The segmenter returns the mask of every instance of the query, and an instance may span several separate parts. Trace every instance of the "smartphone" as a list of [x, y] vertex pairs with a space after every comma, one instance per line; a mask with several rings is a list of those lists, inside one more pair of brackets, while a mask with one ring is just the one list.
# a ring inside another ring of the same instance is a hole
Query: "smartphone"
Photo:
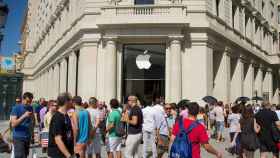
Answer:
[[32, 106], [25, 106], [25, 110], [33, 113], [33, 109]]

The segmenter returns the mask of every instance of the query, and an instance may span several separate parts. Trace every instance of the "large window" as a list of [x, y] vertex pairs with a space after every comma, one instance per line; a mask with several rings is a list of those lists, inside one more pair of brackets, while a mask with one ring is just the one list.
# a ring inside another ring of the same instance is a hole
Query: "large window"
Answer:
[[135, 1], [135, 5], [141, 5], [154, 4], [154, 0], [135, 0], [134, 3]]
[[152, 99], [156, 96], [160, 96], [164, 97], [165, 91], [165, 45], [157, 44], [130, 44], [128, 45], [124, 45], [123, 62], [123, 96], [124, 100], [129, 94], [134, 94], [138, 96], [143, 105], [151, 104]]

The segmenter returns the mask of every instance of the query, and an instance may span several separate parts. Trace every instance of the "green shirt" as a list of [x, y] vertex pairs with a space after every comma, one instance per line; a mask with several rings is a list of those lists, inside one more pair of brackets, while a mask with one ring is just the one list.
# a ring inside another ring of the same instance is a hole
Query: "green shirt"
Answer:
[[[120, 123], [121, 119], [121, 113], [116, 109], [112, 109], [112, 112], [109, 113], [109, 115], [107, 119], [107, 125], [110, 124], [114, 124], [114, 126], [115, 126]], [[118, 137], [116, 134], [115, 127], [113, 128], [109, 131], [109, 136], [110, 138], [114, 137]]]

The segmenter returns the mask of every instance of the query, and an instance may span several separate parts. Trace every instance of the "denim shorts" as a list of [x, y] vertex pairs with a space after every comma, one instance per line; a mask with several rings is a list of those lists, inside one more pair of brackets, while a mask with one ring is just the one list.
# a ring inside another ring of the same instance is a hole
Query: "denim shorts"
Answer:
[[216, 121], [216, 128], [217, 132], [223, 132], [224, 128], [224, 121]]

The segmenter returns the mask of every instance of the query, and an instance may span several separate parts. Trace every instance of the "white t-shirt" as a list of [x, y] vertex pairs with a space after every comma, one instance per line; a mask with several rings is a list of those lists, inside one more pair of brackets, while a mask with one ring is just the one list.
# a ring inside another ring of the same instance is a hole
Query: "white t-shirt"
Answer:
[[216, 108], [215, 106], [213, 110], [215, 114], [215, 120], [217, 121], [221, 121], [219, 122], [224, 121], [224, 111], [222, 107], [218, 106], [216, 106]]
[[228, 119], [229, 125], [230, 123], [230, 130], [231, 134], [233, 132], [239, 132], [240, 128], [240, 123], [239, 123], [241, 116], [242, 115], [238, 114], [232, 113], [233, 114], [229, 114]]
[[[100, 119], [101, 115], [100, 117], [101, 114], [99, 110], [98, 109], [88, 108], [87, 109], [88, 113], [89, 112], [91, 120], [92, 126], [95, 127], [96, 121], [98, 119]], [[99, 133], [100, 131], [100, 130], [98, 127], [96, 130], [96, 133]]]
[[155, 124], [157, 129], [159, 129], [159, 133], [162, 135], [166, 135], [167, 136], [169, 135], [169, 131], [167, 123], [166, 116], [163, 106], [156, 104], [158, 105], [154, 105], [153, 107], [155, 111], [155, 117], [156, 123]]
[[279, 120], [280, 120], [280, 110], [277, 110], [275, 111], [277, 115]]
[[143, 118], [143, 125], [142, 127], [143, 131], [153, 132], [155, 129], [155, 114], [154, 109], [150, 106], [145, 107], [143, 110], [142, 108]]

